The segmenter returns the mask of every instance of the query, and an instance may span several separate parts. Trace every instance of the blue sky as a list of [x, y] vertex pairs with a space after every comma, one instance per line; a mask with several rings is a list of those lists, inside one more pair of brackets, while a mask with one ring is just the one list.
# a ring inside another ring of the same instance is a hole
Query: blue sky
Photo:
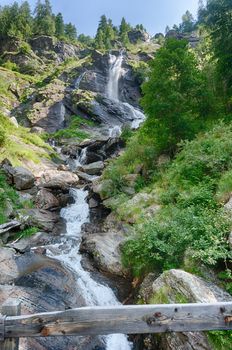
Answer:
[[[62, 12], [64, 16], [65, 21], [74, 23], [76, 26], [79, 34], [82, 32], [89, 35], [94, 35], [97, 27], [100, 16], [103, 14], [112, 19], [115, 25], [119, 24], [120, 20], [123, 16], [133, 25], [142, 23], [147, 29], [149, 33], [154, 34], [158, 32], [164, 32], [166, 25], [171, 26], [176, 23], [180, 23], [182, 15], [187, 9], [195, 15], [197, 11], [198, 0], [51, 0], [53, 7], [54, 13]], [[14, 0], [0, 0], [0, 5], [10, 4]], [[30, 4], [34, 6], [37, 0], [29, 0]]]

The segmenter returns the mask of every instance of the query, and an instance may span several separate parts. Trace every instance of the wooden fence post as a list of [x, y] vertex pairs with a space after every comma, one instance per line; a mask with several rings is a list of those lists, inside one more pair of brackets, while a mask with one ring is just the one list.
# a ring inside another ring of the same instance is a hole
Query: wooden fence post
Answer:
[[[19, 300], [15, 299], [9, 299], [2, 305], [1, 309], [1, 313], [3, 317], [2, 319], [3, 321], [3, 326], [2, 324], [3, 330], [3, 334], [4, 332], [4, 317], [11, 316], [19, 316], [21, 313], [21, 303]], [[6, 339], [2, 342], [0, 342], [0, 350], [18, 350], [19, 348], [19, 339], [15, 338], [9, 338], [7, 339]], [[3, 336], [4, 338], [4, 333]]]

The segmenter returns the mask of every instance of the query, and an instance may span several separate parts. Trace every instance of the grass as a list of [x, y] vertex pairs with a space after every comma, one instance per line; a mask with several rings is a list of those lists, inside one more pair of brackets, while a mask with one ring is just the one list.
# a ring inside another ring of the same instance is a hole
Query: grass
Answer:
[[89, 133], [85, 131], [81, 130], [81, 127], [86, 126], [94, 126], [94, 123], [79, 116], [73, 115], [71, 118], [70, 124], [67, 128], [60, 130], [47, 136], [52, 137], [58, 140], [65, 139], [76, 138], [81, 140], [85, 139], [89, 137]]
[[41, 158], [48, 158], [51, 151], [52, 153], [52, 148], [48, 145], [37, 135], [30, 133], [28, 129], [19, 126], [17, 129], [14, 124], [10, 122], [8, 118], [0, 114], [0, 123], [1, 127], [0, 131], [3, 130], [5, 131], [5, 136], [1, 143], [0, 147], [0, 161], [7, 158], [11, 161], [13, 165], [21, 165], [24, 160], [30, 160], [38, 164], [41, 160]]

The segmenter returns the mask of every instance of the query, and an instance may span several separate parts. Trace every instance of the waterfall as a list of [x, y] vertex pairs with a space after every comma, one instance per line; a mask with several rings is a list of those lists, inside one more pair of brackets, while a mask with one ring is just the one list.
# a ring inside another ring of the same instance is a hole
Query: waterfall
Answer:
[[[130, 113], [133, 120], [131, 124], [131, 128], [136, 130], [145, 119], [145, 116], [140, 110], [125, 102], [121, 102], [119, 98], [119, 81], [123, 73], [122, 65], [123, 61], [123, 52], [122, 50], [117, 58], [115, 55], [110, 54], [109, 57], [109, 78], [106, 90], [106, 94], [108, 98], [114, 101], [122, 104], [129, 112]], [[121, 136], [119, 135], [121, 134], [118, 135], [118, 128], [116, 131], [115, 127], [110, 129], [110, 137], [116, 132], [117, 136]], [[121, 127], [120, 129], [120, 133], [121, 133]]]
[[110, 63], [109, 72], [109, 79], [107, 87], [107, 95], [110, 99], [114, 100], [119, 101], [119, 80], [121, 76], [122, 72], [123, 52], [120, 52], [120, 55], [117, 57], [111, 54], [109, 56], [109, 65]]
[[[66, 221], [66, 234], [63, 239], [63, 247], [60, 243], [46, 248], [49, 256], [58, 260], [67, 267], [74, 271], [78, 286], [82, 290], [82, 294], [88, 306], [103, 306], [116, 305], [120, 304], [113, 292], [108, 286], [99, 283], [94, 280], [89, 272], [85, 271], [81, 264], [82, 257], [79, 251], [82, 235], [81, 227], [85, 223], [89, 223], [89, 208], [87, 201], [88, 191], [81, 189], [71, 189], [70, 193], [74, 199], [74, 203], [61, 210], [61, 217]], [[131, 346], [125, 335], [119, 334], [112, 334], [101, 338], [104, 343], [107, 350], [130, 350]]]
[[86, 71], [84, 72], [75, 80], [74, 85], [75, 89], [79, 89], [80, 84], [83, 78], [86, 73]]

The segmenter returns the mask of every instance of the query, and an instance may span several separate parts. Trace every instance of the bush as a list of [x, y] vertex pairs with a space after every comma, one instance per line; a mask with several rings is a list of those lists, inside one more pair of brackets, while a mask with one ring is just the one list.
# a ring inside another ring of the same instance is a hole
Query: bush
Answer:
[[4, 145], [6, 141], [7, 135], [6, 137], [6, 133], [2, 127], [0, 125], [0, 147]]
[[9, 70], [16, 71], [18, 71], [18, 67], [17, 64], [8, 60], [9, 61], [7, 61], [1, 65], [3, 66], [3, 67]]
[[231, 219], [217, 200], [217, 190], [221, 196], [231, 188], [232, 156], [232, 126], [220, 125], [210, 132], [199, 136], [194, 141], [182, 143], [182, 149], [175, 159], [163, 173], [155, 184], [162, 207], [155, 217], [145, 222], [143, 226], [135, 226], [135, 235], [128, 240], [123, 248], [123, 260], [126, 266], [130, 266], [136, 275], [156, 269], [160, 270], [171, 267], [181, 267], [186, 251], [190, 251], [194, 259], [208, 265], [213, 265], [231, 259], [231, 252], [229, 248], [228, 239], [232, 223]]
[[25, 43], [22, 43], [19, 49], [19, 52], [26, 55], [27, 53], [28, 55], [31, 51], [31, 47], [28, 43], [24, 42]]

